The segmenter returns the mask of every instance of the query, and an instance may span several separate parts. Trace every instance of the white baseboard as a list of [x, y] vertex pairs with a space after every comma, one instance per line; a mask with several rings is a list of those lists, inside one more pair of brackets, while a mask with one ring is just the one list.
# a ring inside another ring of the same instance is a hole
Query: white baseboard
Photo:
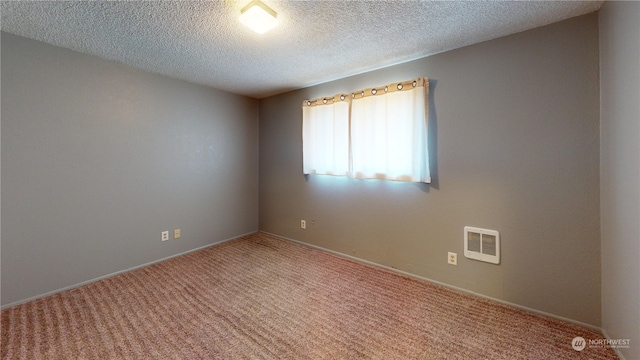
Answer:
[[42, 298], [58, 293], [80, 287], [98, 281], [131, 271], [180, 256], [229, 241], [251, 234], [258, 232], [259, 231], [253, 231], [247, 233], [229, 238], [186, 251], [163, 258], [126, 269], [115, 272], [95, 278], [72, 285], [48, 292], [24, 299], [1, 306], [0, 309], [1, 310]]
[[369, 265], [377, 267], [407, 276], [432, 283], [454, 290], [469, 294], [486, 299], [521, 310], [537, 314], [556, 319], [574, 324], [594, 330], [599, 332], [603, 332], [600, 327], [582, 322], [572, 319], [549, 313], [495, 298], [466, 289], [455, 286], [435, 280], [421, 276], [363, 259], [319, 246], [307, 243], [294, 239], [271, 233], [264, 231], [259, 231], [266, 234], [313, 248], [346, 258]]

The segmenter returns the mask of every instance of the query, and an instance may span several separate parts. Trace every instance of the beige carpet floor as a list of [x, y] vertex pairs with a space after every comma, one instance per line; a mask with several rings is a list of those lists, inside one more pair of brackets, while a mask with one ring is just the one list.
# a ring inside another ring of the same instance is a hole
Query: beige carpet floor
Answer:
[[261, 233], [257, 233], [84, 286], [3, 310], [1, 329], [1, 359], [617, 359], [612, 349], [588, 347], [580, 352], [571, 347], [572, 338], [603, 339], [602, 334], [579, 326], [515, 309], [483, 299], [353, 261]]

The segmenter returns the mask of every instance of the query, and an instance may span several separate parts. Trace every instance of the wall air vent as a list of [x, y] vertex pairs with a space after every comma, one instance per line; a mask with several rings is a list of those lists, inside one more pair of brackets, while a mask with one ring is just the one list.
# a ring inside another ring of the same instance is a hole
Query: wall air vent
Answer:
[[498, 231], [465, 226], [464, 229], [464, 255], [468, 258], [495, 264], [500, 264], [500, 239]]

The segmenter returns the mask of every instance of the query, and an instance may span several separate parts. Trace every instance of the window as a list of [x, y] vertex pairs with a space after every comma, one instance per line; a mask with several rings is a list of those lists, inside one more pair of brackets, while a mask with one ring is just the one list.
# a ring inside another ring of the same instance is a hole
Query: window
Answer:
[[428, 78], [418, 79], [377, 88], [368, 89], [353, 93], [349, 96], [343, 95], [303, 102], [303, 173], [310, 174], [348, 175], [355, 178], [395, 180], [430, 183], [427, 138], [428, 101]]

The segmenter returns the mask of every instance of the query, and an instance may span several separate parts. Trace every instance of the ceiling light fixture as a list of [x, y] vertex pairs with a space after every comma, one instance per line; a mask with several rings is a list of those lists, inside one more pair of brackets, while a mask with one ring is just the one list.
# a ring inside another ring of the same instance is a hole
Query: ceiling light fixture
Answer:
[[259, 0], [254, 0], [241, 9], [241, 14], [239, 18], [240, 22], [260, 34], [262, 34], [272, 29], [278, 24], [277, 13]]

